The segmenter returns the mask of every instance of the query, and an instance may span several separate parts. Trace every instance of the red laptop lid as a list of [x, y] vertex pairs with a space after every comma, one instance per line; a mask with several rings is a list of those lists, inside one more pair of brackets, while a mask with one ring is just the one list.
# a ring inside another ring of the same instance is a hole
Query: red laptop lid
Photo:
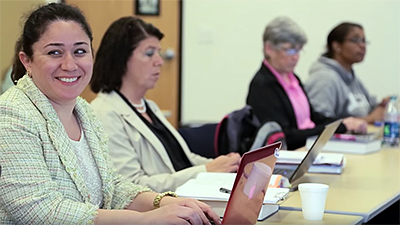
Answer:
[[281, 142], [278, 142], [243, 154], [231, 194], [223, 217], [222, 224], [255, 224], [257, 221], [259, 213], [261, 209], [270, 178], [272, 174], [279, 152], [281, 146]]

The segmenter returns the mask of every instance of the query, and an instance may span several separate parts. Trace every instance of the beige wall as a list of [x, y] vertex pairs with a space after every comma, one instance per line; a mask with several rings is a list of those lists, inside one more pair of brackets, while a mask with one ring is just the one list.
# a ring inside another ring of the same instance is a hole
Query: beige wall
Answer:
[[[377, 96], [378, 100], [388, 95], [400, 95], [400, 0], [281, 0], [277, 1], [257, 0], [231, 0], [227, 1], [219, 0], [183, 0], [182, 34], [181, 97], [181, 123], [218, 122], [228, 113], [245, 106], [250, 81], [260, 67], [263, 58], [262, 47], [262, 34], [267, 24], [277, 16], [289, 16], [304, 30], [309, 40], [303, 48], [295, 72], [304, 83], [308, 79], [310, 67], [325, 50], [326, 37], [332, 28], [342, 22], [347, 21], [358, 23], [362, 25], [367, 39], [370, 43], [367, 47], [367, 52], [363, 62], [354, 65], [355, 74], [363, 83], [371, 94]], [[227, 6], [229, 1], [229, 11]]]
[[39, 4], [45, 2], [45, 0], [0, 0], [0, 78], [0, 85], [2, 83], [3, 77], [6, 72], [11, 65], [14, 53], [14, 46], [16, 41], [19, 36], [22, 29], [22, 21], [21, 19], [23, 15], [33, 9]]

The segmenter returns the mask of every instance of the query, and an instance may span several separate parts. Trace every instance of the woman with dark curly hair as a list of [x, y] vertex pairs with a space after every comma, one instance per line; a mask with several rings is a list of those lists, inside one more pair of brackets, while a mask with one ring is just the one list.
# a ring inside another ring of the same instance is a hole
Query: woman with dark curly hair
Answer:
[[16, 46], [16, 57], [14, 62], [13, 79], [17, 81], [16, 85], [0, 96], [0, 156], [1, 168], [0, 191], [0, 224], [190, 224], [208, 224], [210, 219], [220, 224], [219, 218], [208, 205], [193, 199], [177, 198], [173, 192], [157, 193], [147, 187], [134, 184], [124, 179], [116, 173], [109, 160], [107, 138], [103, 131], [101, 124], [88, 103], [79, 96], [91, 79], [93, 64], [92, 41], [92, 32], [85, 18], [77, 8], [61, 3], [53, 3], [41, 6], [30, 14], [24, 26], [23, 32]]

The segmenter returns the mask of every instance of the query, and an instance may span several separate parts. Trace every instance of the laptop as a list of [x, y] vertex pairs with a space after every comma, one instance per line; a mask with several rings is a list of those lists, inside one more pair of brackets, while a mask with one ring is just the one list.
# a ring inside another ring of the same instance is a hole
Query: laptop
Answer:
[[321, 151], [325, 145], [331, 138], [341, 123], [343, 119], [340, 119], [325, 126], [325, 127], [321, 134], [317, 138], [299, 165], [281, 164], [277, 164], [274, 169], [273, 174], [280, 174], [288, 179], [294, 191], [296, 188], [296, 181], [306, 173], [312, 165], [317, 156]]
[[241, 160], [234, 183], [222, 220], [222, 224], [256, 224], [264, 199], [268, 186], [269, 181], [273, 171], [281, 146], [281, 142], [276, 142], [276, 143], [248, 152], [244, 153]]

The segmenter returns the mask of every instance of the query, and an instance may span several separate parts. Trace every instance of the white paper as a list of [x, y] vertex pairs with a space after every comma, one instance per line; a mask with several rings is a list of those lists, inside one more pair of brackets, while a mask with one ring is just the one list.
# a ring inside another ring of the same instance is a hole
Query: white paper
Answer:
[[[277, 158], [277, 163], [294, 164], [300, 164], [303, 159], [306, 155], [308, 151], [291, 151], [281, 150], [279, 156], [278, 160]], [[319, 153], [317, 157], [314, 161], [313, 165], [325, 164], [336, 165], [341, 165], [344, 158], [344, 154], [340, 153], [331, 153], [321, 152], [323, 153]]]
[[[219, 190], [222, 187], [231, 190], [233, 186], [236, 175], [236, 173], [200, 173], [196, 179], [191, 179], [176, 189], [176, 193], [181, 197], [185, 197], [194, 198], [200, 200], [225, 201], [228, 201], [230, 195]], [[267, 203], [276, 203], [280, 200], [286, 197], [289, 192], [289, 188], [274, 188], [268, 187], [264, 200], [264, 204]]]

